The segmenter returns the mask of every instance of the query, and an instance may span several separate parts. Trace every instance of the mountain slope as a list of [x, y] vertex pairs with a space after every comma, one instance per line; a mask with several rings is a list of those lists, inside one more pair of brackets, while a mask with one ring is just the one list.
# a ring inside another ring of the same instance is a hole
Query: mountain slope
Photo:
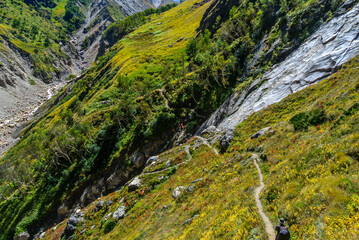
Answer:
[[[132, 185], [131, 181], [118, 191], [96, 201], [75, 214], [79, 216], [75, 236], [79, 239], [240, 239], [254, 238], [266, 239], [264, 225], [257, 211], [253, 195], [254, 189], [259, 183], [257, 171], [253, 163], [252, 152], [257, 152], [261, 157], [259, 164], [264, 175], [264, 181], [267, 186], [261, 198], [266, 213], [274, 225], [281, 216], [287, 220], [293, 239], [356, 239], [359, 235], [357, 227], [358, 211], [358, 188], [359, 174], [358, 149], [359, 91], [359, 65], [356, 58], [347, 64], [337, 73], [330, 78], [286, 98], [282, 101], [250, 116], [237, 127], [233, 140], [227, 152], [219, 157], [201, 138], [195, 137], [184, 144], [160, 154], [156, 160], [149, 164], [138, 178], [141, 183], [137, 188]], [[307, 129], [295, 129], [291, 119], [303, 113], [315, 113], [319, 110], [325, 117], [325, 121], [314, 123]], [[58, 239], [66, 225], [65, 221], [57, 226], [45, 232], [43, 239]], [[256, 131], [268, 127], [272, 129], [258, 138], [250, 138]], [[124, 209], [125, 215], [119, 218], [114, 218], [114, 212], [119, 209]], [[209, 139], [216, 139], [217, 132], [208, 132], [203, 135]], [[174, 192], [179, 195], [174, 199]]]
[[[142, 95], [147, 98], [156, 93], [151, 91], [157, 88], [160, 83], [151, 78], [141, 86], [139, 81], [133, 82], [141, 71], [146, 78], [146, 72], [156, 73], [155, 65], [145, 64], [149, 57], [156, 58], [158, 62], [166, 62], [168, 67], [174, 67], [172, 76], [183, 75], [179, 71], [183, 66], [174, 64], [173, 55], [182, 51], [186, 41], [183, 37], [193, 37], [205, 7], [193, 7], [194, 2], [189, 1], [178, 8], [163, 14], [154, 16], [152, 22], [143, 26], [123, 40], [106, 55], [81, 79], [77, 83], [73, 82], [61, 95], [68, 94], [59, 104], [35, 124], [31, 125], [31, 133], [25, 132], [20, 142], [1, 160], [2, 190], [2, 195], [6, 200], [1, 203], [1, 231], [5, 233], [1, 238], [5, 239], [26, 229], [33, 235], [39, 230], [39, 226], [46, 226], [64, 218], [78, 205], [86, 205], [100, 195], [113, 190], [126, 179], [116, 179], [108, 182], [102, 190], [88, 193], [88, 186], [92, 185], [98, 178], [108, 178], [118, 166], [119, 171], [124, 167], [131, 174], [139, 169], [144, 156], [140, 155], [140, 160], [134, 159], [134, 162], [141, 161], [134, 166], [125, 159], [119, 159], [119, 155], [126, 154], [131, 155], [136, 144], [131, 145], [130, 141], [132, 137], [139, 137], [138, 130], [143, 127], [148, 118], [153, 119], [155, 114], [147, 115], [148, 111], [139, 104]], [[30, 188], [24, 199], [15, 195], [24, 193], [24, 188]], [[163, 142], [158, 144], [152, 150], [148, 148], [148, 154], [163, 146]], [[22, 155], [18, 160], [13, 159], [10, 152]], [[138, 111], [137, 117], [133, 118], [133, 111]], [[165, 112], [161, 117], [173, 116]], [[5, 220], [9, 218], [13, 219], [9, 225]], [[123, 108], [124, 119], [118, 108]], [[115, 76], [122, 66], [121, 75]], [[113, 99], [116, 103], [109, 99], [110, 96], [118, 96]], [[160, 105], [163, 98], [157, 95]], [[15, 165], [14, 172], [8, 170]], [[151, 46], [151, 49], [142, 49], [146, 46]], [[104, 118], [100, 123], [96, 121], [100, 118]], [[136, 75], [129, 75], [136, 70]], [[126, 94], [121, 97], [123, 89]], [[44, 143], [45, 138], [51, 142]], [[160, 33], [170, 32], [170, 35]], [[172, 77], [170, 74], [162, 77]], [[10, 210], [16, 208], [16, 213]], [[103, 143], [102, 138], [108, 139]], [[186, 11], [189, 15], [182, 15]], [[136, 66], [143, 66], [142, 70]], [[132, 89], [136, 91], [126, 93]], [[188, 26], [182, 29], [183, 24]], [[172, 81], [164, 78], [163, 81]], [[40, 157], [45, 152], [44, 158]], [[158, 28], [154, 34], [154, 28]], [[29, 163], [31, 168], [26, 167]]]
[[66, 78], [72, 78], [78, 75], [84, 70], [88, 69], [98, 56], [99, 41], [108, 25], [129, 15], [150, 8], [147, 3], [140, 0], [131, 2], [121, 1], [93, 0], [89, 1], [61, 0], [57, 1], [3, 1], [2, 6], [0, 25], [1, 51], [0, 99], [3, 104], [0, 107], [0, 152], [2, 153], [16, 142], [22, 125], [32, 118], [35, 112], [50, 96], [64, 85]]
[[[99, 237], [105, 232], [112, 236], [130, 238], [149, 236], [162, 237], [176, 237], [205, 236], [199, 229], [203, 229], [210, 236], [218, 238], [253, 236], [258, 237], [265, 234], [260, 218], [257, 214], [250, 189], [255, 181], [252, 171], [253, 167], [247, 168], [226, 158], [233, 155], [215, 156], [217, 151], [205, 151], [209, 145], [206, 139], [196, 137], [190, 145], [186, 144], [164, 153], [159, 162], [150, 166], [146, 171], [167, 172], [175, 178], [165, 187], [171, 187], [170, 193], [181, 184], [186, 187], [192, 181], [190, 176], [194, 174], [205, 179], [200, 185], [207, 186], [213, 196], [210, 208], [205, 205], [196, 205], [189, 217], [178, 210], [191, 207], [182, 202], [172, 208], [171, 197], [168, 198], [168, 189], [156, 188], [166, 177], [152, 178], [150, 173], [145, 175], [144, 188], [128, 193], [127, 182], [144, 170], [146, 158], [187, 141], [211, 113], [220, 106], [236, 87], [239, 92], [245, 90], [277, 63], [282, 61], [318, 28], [323, 21], [328, 21], [336, 14], [344, 14], [356, 1], [341, 5], [342, 1], [327, 1], [305, 0], [289, 4], [285, 1], [263, 1], [255, 5], [249, 1], [243, 1], [230, 11], [227, 21], [218, 20], [219, 28], [214, 38], [207, 30], [197, 36], [201, 20], [209, 7], [218, 2], [196, 1], [187, 1], [165, 13], [151, 16], [151, 21], [134, 31], [131, 24], [125, 27], [126, 36], [120, 36], [121, 40], [106, 52], [90, 70], [67, 86], [49, 104], [49, 111], [26, 128], [18, 144], [7, 153], [0, 163], [2, 201], [0, 205], [1, 222], [0, 230], [5, 232], [3, 239], [27, 231], [32, 235], [72, 215], [70, 223], [75, 223], [82, 214], [79, 209], [85, 207], [97, 198], [105, 195], [121, 197], [128, 195], [124, 204], [135, 219], [147, 210], [157, 211], [162, 202], [171, 204], [172, 220], [167, 217], [163, 227], [149, 223], [145, 226], [132, 222], [139, 231], [125, 230], [110, 232], [116, 225], [127, 224], [127, 220], [102, 219], [103, 215], [85, 214], [87, 223], [96, 225], [86, 227], [86, 237]], [[227, 183], [226, 172], [215, 170], [222, 160], [227, 160], [231, 167], [225, 170], [232, 176], [240, 171], [243, 177], [239, 191], [231, 192], [225, 187], [238, 185], [236, 179]], [[324, 119], [322, 112], [307, 110], [291, 120], [297, 130], [302, 129], [296, 125], [303, 120], [306, 127], [318, 121], [313, 116]], [[154, 209], [147, 204], [136, 206], [141, 196], [149, 191], [160, 192], [158, 204], [149, 199], [158, 208]], [[188, 228], [188, 232], [179, 227], [180, 221], [194, 217], [198, 212], [205, 215], [196, 228]], [[246, 143], [248, 152], [234, 157], [246, 161], [251, 152], [261, 150]], [[64, 229], [65, 222], [53, 233], [69, 237], [74, 232]], [[212, 127], [203, 135], [215, 143], [222, 136], [211, 132]], [[112, 205], [111, 211], [118, 209], [116, 215], [122, 215], [124, 206]], [[190, 169], [177, 172], [177, 168], [185, 166], [184, 161], [193, 164]], [[235, 208], [239, 216], [231, 216], [228, 208]], [[215, 227], [211, 229], [207, 219], [214, 219]], [[129, 185], [130, 191], [136, 188], [137, 180]], [[211, 167], [209, 172], [200, 170], [207, 164]], [[205, 200], [210, 195], [198, 195], [196, 198]], [[211, 181], [221, 184], [219, 188], [211, 186]], [[94, 212], [103, 209], [101, 202]], [[222, 198], [230, 197], [224, 202], [220, 202]], [[202, 150], [194, 151], [203, 144]], [[138, 236], [141, 226], [144, 231]], [[238, 231], [238, 223], [243, 227]], [[267, 16], [273, 16], [269, 22]], [[232, 201], [239, 193], [239, 197]]]

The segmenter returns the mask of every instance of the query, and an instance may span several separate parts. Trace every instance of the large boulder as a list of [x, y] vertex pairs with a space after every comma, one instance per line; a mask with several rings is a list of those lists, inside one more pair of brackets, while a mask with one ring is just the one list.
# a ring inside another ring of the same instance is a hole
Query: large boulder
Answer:
[[260, 130], [251, 136], [251, 139], [255, 139], [260, 137], [264, 135], [264, 134], [270, 130], [271, 130], [271, 127], [268, 127], [264, 128]]
[[142, 166], [144, 162], [145, 158], [144, 154], [140, 152], [135, 152], [137, 153], [132, 154], [129, 159], [130, 159], [131, 163], [137, 168], [143, 167]]
[[172, 194], [172, 197], [175, 199], [177, 199], [182, 193], [185, 188], [186, 187], [180, 186], [176, 188], [175, 188]]
[[140, 179], [137, 177], [131, 181], [128, 186], [128, 189], [131, 191], [138, 189], [142, 184]]
[[104, 205], [104, 201], [99, 201], [96, 205], [94, 209], [93, 208], [93, 212], [97, 212], [101, 210], [102, 209]]
[[220, 140], [220, 144], [221, 152], [225, 152], [228, 148], [232, 139], [233, 139], [234, 135], [234, 131], [230, 129], [231, 130], [226, 131], [225, 133]]
[[120, 206], [113, 214], [113, 218], [118, 219], [124, 218], [125, 216], [125, 206]]
[[78, 215], [74, 215], [70, 217], [64, 230], [61, 236], [61, 239], [70, 239], [74, 233], [78, 224], [80, 220]]
[[148, 159], [146, 162], [146, 165], [149, 165], [155, 162], [159, 159], [159, 156], [152, 156], [149, 158]]
[[106, 183], [107, 189], [109, 190], [113, 190], [117, 188], [121, 182], [122, 179], [119, 171], [117, 171], [112, 174], [111, 174], [109, 178], [107, 178]]
[[26, 240], [30, 239], [30, 237], [29, 233], [25, 232], [23, 232], [13, 238], [13, 240]]
[[64, 215], [68, 213], [68, 207], [64, 204], [62, 204], [57, 210], [58, 215]]

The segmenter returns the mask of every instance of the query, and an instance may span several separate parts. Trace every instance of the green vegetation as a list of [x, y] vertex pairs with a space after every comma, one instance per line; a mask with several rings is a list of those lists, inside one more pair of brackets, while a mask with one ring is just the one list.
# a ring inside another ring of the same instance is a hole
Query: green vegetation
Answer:
[[[82, 13], [80, 9], [77, 5], [75, 0], [68, 0], [68, 1], [65, 7], [65, 14], [63, 17], [63, 18], [66, 22], [66, 27], [69, 32], [73, 32], [79, 28], [84, 23], [85, 17], [83, 13]], [[81, 0], [77, 2], [79, 2], [82, 4], [86, 5], [89, 1], [87, 0]]]
[[[359, 204], [359, 161], [358, 154], [359, 138], [358, 131], [359, 111], [354, 111], [359, 100], [358, 82], [359, 78], [358, 59], [354, 59], [330, 78], [290, 96], [282, 101], [252, 115], [237, 127], [234, 138], [227, 152], [219, 156], [196, 138], [191, 139], [182, 145], [160, 154], [158, 160], [145, 169], [146, 175], [139, 176], [143, 186], [132, 192], [126, 187], [99, 200], [104, 201], [112, 200], [114, 204], [94, 214], [93, 210], [97, 202], [92, 203], [84, 209], [85, 221], [79, 223], [74, 236], [78, 239], [267, 239], [264, 226], [256, 208], [253, 190], [259, 183], [258, 174], [253, 164], [250, 149], [257, 149], [262, 159], [260, 166], [264, 175], [264, 181], [267, 186], [261, 198], [266, 212], [273, 224], [277, 223], [279, 217], [284, 217], [288, 223], [293, 239], [357, 239], [359, 235], [358, 228]], [[331, 117], [321, 124], [308, 127], [307, 131], [296, 131], [289, 120], [301, 113], [307, 113], [311, 116], [321, 116], [322, 111]], [[126, 216], [112, 225], [115, 220], [110, 221], [111, 229], [106, 235], [99, 223], [121, 205], [126, 205]], [[274, 130], [257, 139], [251, 139], [251, 135], [263, 127], [270, 127]], [[173, 199], [172, 192], [177, 186], [194, 187], [191, 191], [184, 190], [178, 199]], [[58, 234], [51, 229], [44, 234], [44, 239], [52, 239]], [[172, 167], [165, 171], [149, 174], [162, 169], [166, 161], [170, 161]], [[189, 157], [185, 150], [187, 146], [190, 150], [193, 160], [186, 162]], [[66, 225], [66, 220], [57, 227]], [[184, 222], [193, 217], [191, 223]], [[93, 229], [82, 232], [94, 225]], [[340, 118], [342, 123], [335, 124]], [[177, 171], [171, 171], [176, 165]]]
[[168, 10], [178, 5], [174, 3], [175, 4], [169, 4], [156, 9], [150, 8], [145, 10], [145, 11], [133, 14], [122, 20], [122, 19], [115, 22], [108, 27], [105, 31], [103, 37], [103, 39], [109, 42], [110, 42], [111, 47], [113, 45], [119, 40], [123, 37], [136, 29], [142, 25], [150, 21], [151, 19], [151, 15], [155, 14], [159, 14]]
[[[76, 197], [83, 188], [117, 164], [124, 168], [133, 164], [127, 159], [134, 151], [155, 143], [163, 147], [170, 146], [172, 137], [182, 122], [192, 134], [198, 127], [236, 88], [240, 91], [288, 53], [285, 49], [294, 47], [324, 21], [330, 18], [339, 5], [340, 1], [303, 0], [299, 1], [240, 1], [239, 6], [232, 9], [228, 20], [220, 24], [217, 32], [213, 37], [208, 30], [197, 36], [196, 30], [210, 2], [197, 0], [188, 0], [165, 13], [148, 15], [152, 10], [116, 23], [106, 32], [106, 37], [121, 38], [79, 81], [68, 87], [69, 94], [57, 104], [43, 117], [24, 131], [21, 140], [0, 160], [0, 196], [4, 199], [0, 204], [0, 239], [6, 239], [25, 230], [33, 234], [44, 219], [49, 220], [61, 203]], [[269, 162], [262, 165], [274, 183], [267, 195], [267, 211], [271, 212], [273, 222], [280, 215], [290, 219], [296, 239], [302, 239], [303, 226], [312, 226], [318, 221], [324, 224], [321, 217], [310, 219], [304, 213], [310, 210], [313, 205], [301, 205], [307, 195], [315, 204], [324, 199], [328, 204], [319, 209], [319, 214], [331, 204], [330, 190], [323, 189], [324, 198], [317, 200], [314, 195], [303, 194], [296, 198], [291, 195], [282, 200], [292, 204], [287, 210], [277, 199], [285, 188], [294, 188], [294, 194], [307, 185], [310, 193], [324, 188], [318, 179], [312, 183], [310, 178], [316, 176], [314, 171], [298, 169], [284, 181], [277, 170], [281, 165], [297, 169], [321, 153], [314, 144], [302, 149], [300, 144], [294, 148], [301, 151], [286, 155], [290, 139], [300, 138], [302, 144], [309, 144], [312, 134], [319, 139], [318, 131], [331, 121], [336, 121], [337, 133], [352, 137], [344, 141], [356, 141], [352, 134], [356, 127], [346, 128], [356, 120], [357, 110], [353, 100], [358, 96], [353, 89], [352, 108], [340, 105], [341, 110], [319, 105], [313, 109], [303, 107], [292, 111], [270, 111], [283, 104], [289, 109], [299, 106], [295, 104], [280, 103], [262, 112], [271, 116], [255, 114], [239, 127], [232, 151], [219, 158], [203, 147], [195, 153], [188, 169], [181, 166], [170, 169], [165, 180], [150, 179], [143, 189], [129, 193], [125, 189], [113, 195], [115, 203], [124, 196], [130, 214], [124, 221], [104, 223], [103, 228], [85, 232], [84, 239], [100, 237], [106, 232], [105, 238], [189, 238], [259, 238], [263, 236], [263, 228], [250, 191], [257, 182], [253, 166], [239, 162], [248, 158], [247, 149], [264, 149]], [[342, 154], [357, 156], [357, 151], [346, 144], [335, 149], [328, 156], [323, 153], [317, 162], [327, 164], [333, 156], [341, 164], [333, 165], [333, 171], [347, 171], [355, 163]], [[205, 178], [195, 195], [186, 194], [174, 203], [170, 195], [173, 189], [179, 185], [187, 185], [198, 178]], [[269, 125], [277, 129], [276, 142], [264, 137], [251, 141], [248, 135]], [[348, 209], [350, 218], [355, 215], [356, 196], [348, 194], [348, 198], [340, 199], [342, 209]], [[66, 11], [74, 31], [81, 18], [69, 1]], [[346, 85], [333, 85], [349, 89], [356, 74], [349, 80], [341, 76], [338, 81], [349, 81]], [[255, 59], [256, 45], [263, 40], [265, 47]], [[189, 227], [182, 226], [183, 221], [200, 213]], [[85, 223], [99, 222], [105, 209]], [[348, 173], [347, 188], [355, 189], [355, 182]], [[347, 184], [336, 178], [333, 184], [339, 188]], [[286, 184], [298, 178], [298, 185], [290, 186]], [[339, 212], [340, 208], [334, 206], [329, 215]], [[337, 116], [345, 109], [348, 114], [341, 117]], [[340, 76], [354, 74], [343, 70]], [[48, 47], [55, 45], [49, 36]], [[311, 93], [308, 89], [295, 95]], [[303, 172], [309, 180], [301, 181]], [[183, 154], [174, 160], [183, 161]], [[163, 205], [170, 206], [170, 215]], [[289, 155], [293, 161], [282, 160]], [[255, 141], [265, 141], [265, 146]], [[345, 207], [350, 197], [350, 207]], [[315, 238], [313, 234], [303, 238]], [[292, 219], [302, 224], [298, 226]], [[296, 214], [295, 207], [301, 210]], [[334, 225], [338, 222], [327, 222]]]
[[[18, 0], [5, 0], [0, 3], [0, 42], [9, 42], [17, 48], [19, 48], [24, 54], [30, 58], [34, 65], [35, 74], [46, 82], [51, 81], [53, 73], [57, 71], [54, 67], [55, 59], [63, 59], [67, 56], [60, 50], [60, 42], [64, 42], [67, 41], [67, 37], [61, 21], [56, 17], [52, 15], [52, 8], [56, 7], [56, 3], [61, 3], [67, 0], [60, 0], [55, 3], [54, 1], [25, 1], [25, 2]], [[3, 53], [6, 54], [7, 49], [5, 48]]]

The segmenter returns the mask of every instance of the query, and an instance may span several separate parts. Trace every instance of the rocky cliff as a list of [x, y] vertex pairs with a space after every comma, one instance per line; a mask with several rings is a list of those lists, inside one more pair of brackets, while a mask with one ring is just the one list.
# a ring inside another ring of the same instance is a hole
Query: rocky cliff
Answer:
[[[241, 122], [253, 113], [259, 111], [272, 104], [280, 101], [289, 95], [326, 78], [331, 75], [339, 69], [341, 65], [359, 54], [359, 6], [357, 5], [351, 10], [344, 14], [346, 7], [345, 3], [335, 17], [327, 23], [325, 23], [311, 36], [282, 62], [274, 66], [271, 70], [255, 81], [246, 89], [241, 92], [235, 92], [202, 126], [199, 130], [199, 133], [210, 126], [215, 126], [222, 131], [233, 130]], [[346, 1], [349, 4], [353, 1]]]

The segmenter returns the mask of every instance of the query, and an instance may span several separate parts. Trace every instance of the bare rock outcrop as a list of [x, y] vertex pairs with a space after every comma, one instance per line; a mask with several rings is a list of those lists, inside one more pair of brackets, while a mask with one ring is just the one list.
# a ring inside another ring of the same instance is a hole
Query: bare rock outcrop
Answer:
[[359, 54], [359, 5], [356, 5], [349, 11], [344, 14], [334, 17], [331, 21], [325, 23], [311, 36], [282, 62], [276, 65], [269, 71], [260, 78], [255, 81], [245, 90], [240, 94], [236, 92], [218, 109], [211, 116], [201, 127], [198, 132], [202, 131], [213, 125], [222, 131], [235, 128], [240, 122], [244, 120], [253, 113], [259, 111], [272, 104], [280, 101], [289, 95], [305, 88], [332, 75], [343, 64]]

